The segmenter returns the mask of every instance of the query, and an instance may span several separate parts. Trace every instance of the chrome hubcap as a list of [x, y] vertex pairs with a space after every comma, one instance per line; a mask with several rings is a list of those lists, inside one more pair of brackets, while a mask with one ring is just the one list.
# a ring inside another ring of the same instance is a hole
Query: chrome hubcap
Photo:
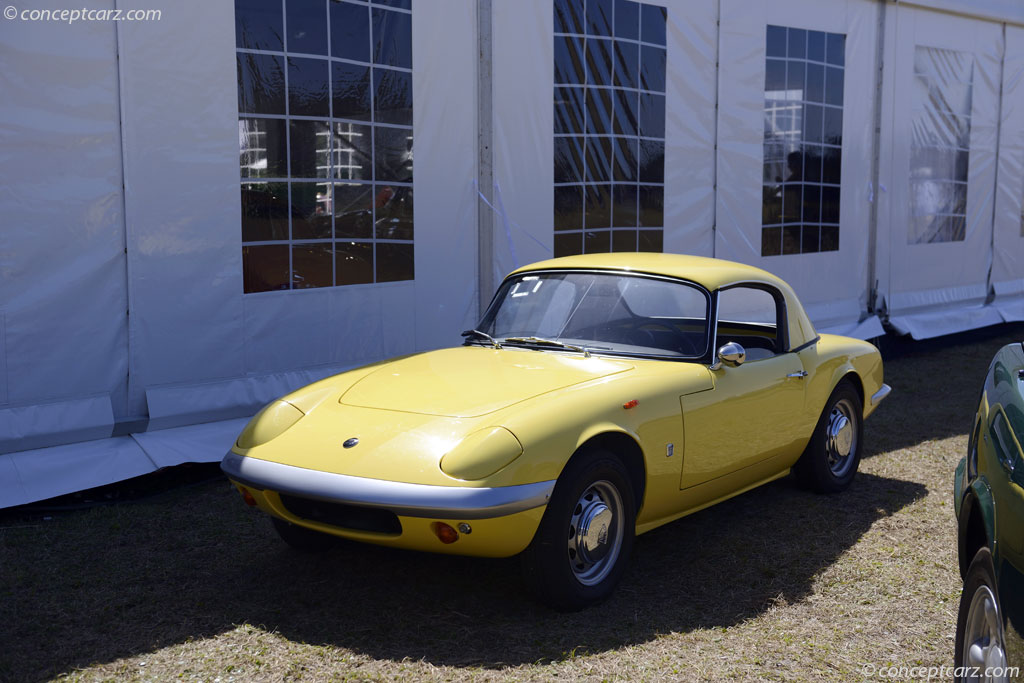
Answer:
[[830, 412], [826, 429], [826, 454], [829, 467], [833, 474], [839, 477], [844, 476], [853, 465], [857, 436], [855, 422], [858, 418], [850, 401], [844, 398], [835, 404]]
[[569, 522], [567, 551], [569, 564], [576, 578], [585, 585], [595, 585], [604, 579], [612, 569], [621, 549], [623, 526], [622, 502], [618, 490], [609, 481], [601, 480], [589, 486], [578, 499]]
[[[1007, 664], [1005, 653], [1003, 648], [1002, 627], [996, 600], [990, 588], [982, 585], [974, 594], [968, 612], [963, 648], [963, 661], [966, 666], [975, 667], [982, 673], [988, 668], [1005, 668]], [[1006, 681], [1005, 676], [983, 678], [967, 676], [964, 681]]]

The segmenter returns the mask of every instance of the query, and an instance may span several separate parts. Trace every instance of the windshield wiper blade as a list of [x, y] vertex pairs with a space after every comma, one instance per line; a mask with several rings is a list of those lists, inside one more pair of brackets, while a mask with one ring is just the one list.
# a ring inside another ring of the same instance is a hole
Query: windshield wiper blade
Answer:
[[508, 337], [502, 340], [505, 343], [522, 343], [540, 345], [549, 345], [569, 350], [582, 352], [585, 358], [589, 358], [591, 354], [587, 348], [582, 346], [565, 343], [557, 340], [532, 336], [527, 337]]
[[494, 349], [501, 349], [501, 344], [494, 338], [490, 335], [477, 329], [472, 329], [461, 332], [461, 337], [468, 337], [473, 336], [478, 338], [485, 339], [490, 342]]

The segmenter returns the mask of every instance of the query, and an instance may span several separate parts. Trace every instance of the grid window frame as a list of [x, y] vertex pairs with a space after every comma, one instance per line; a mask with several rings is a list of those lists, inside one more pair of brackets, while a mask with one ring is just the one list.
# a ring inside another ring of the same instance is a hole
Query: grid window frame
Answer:
[[[239, 69], [240, 178], [242, 195], [243, 294], [415, 280], [414, 211], [411, 3], [388, 0], [322, 0], [326, 39], [325, 54], [289, 51], [288, 4], [297, 0], [271, 0], [263, 5], [280, 9], [281, 50], [245, 47], [240, 16], [236, 0], [236, 53]], [[244, 105], [243, 83], [251, 89], [258, 78], [243, 79], [244, 60], [283, 63], [282, 92], [271, 102], [283, 101], [284, 112], [260, 112]], [[335, 6], [342, 12], [366, 14], [365, 36], [369, 44], [366, 61], [335, 56], [331, 33]], [[360, 73], [366, 73], [365, 116], [348, 109], [335, 117], [336, 73]], [[326, 110], [314, 115], [292, 113], [293, 98], [306, 96], [292, 89], [293, 64], [314, 68], [318, 76], [312, 96], [326, 99]], [[360, 196], [352, 211], [340, 214], [338, 196]], [[283, 140], [259, 139], [260, 125], [278, 132], [283, 128]], [[391, 108], [385, 111], [376, 90], [387, 82]], [[285, 187], [285, 196], [273, 196], [273, 204], [258, 205], [259, 192], [278, 193]], [[325, 146], [296, 145], [299, 139], [309, 139], [312, 129], [316, 139], [326, 138]], [[385, 25], [389, 41], [375, 40], [375, 25]], [[287, 278], [281, 278], [283, 248], [287, 250]], [[357, 137], [363, 138], [360, 148], [351, 142]], [[267, 277], [261, 277], [260, 266], [268, 269]]]
[[667, 8], [631, 0], [553, 0], [555, 22], [554, 33], [554, 256], [615, 251], [663, 251], [664, 226], [664, 154], [666, 139]]
[[768, 24], [766, 36], [761, 238], [761, 257], [838, 251], [840, 244], [841, 179], [845, 81], [845, 34]]

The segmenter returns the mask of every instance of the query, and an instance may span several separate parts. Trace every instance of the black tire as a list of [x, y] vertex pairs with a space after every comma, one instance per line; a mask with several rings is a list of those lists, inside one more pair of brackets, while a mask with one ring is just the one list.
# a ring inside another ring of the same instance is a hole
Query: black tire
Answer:
[[339, 545], [339, 539], [334, 536], [290, 523], [272, 516], [271, 520], [276, 531], [282, 540], [296, 550], [306, 553], [316, 553], [326, 551]]
[[[986, 666], [1005, 667], [1007, 663], [1005, 657], [1004, 625], [1002, 621], [1002, 612], [998, 602], [998, 593], [993, 562], [990, 550], [986, 547], [981, 547], [973, 558], [967, 572], [958, 611], [954, 659], [955, 667], [979, 668], [982, 675]], [[999, 652], [985, 653], [992, 655], [995, 661], [982, 662], [970, 661], [966, 651], [972, 643], [978, 643], [981, 648], [992, 645], [999, 647]], [[990, 680], [985, 678], [959, 677], [955, 680]], [[992, 605], [991, 616], [986, 609], [986, 605]]]
[[[560, 611], [574, 611], [594, 605], [608, 598], [624, 573], [634, 540], [636, 510], [635, 499], [628, 475], [620, 460], [611, 452], [595, 449], [574, 458], [560, 476], [534, 539], [522, 555], [524, 578], [539, 601]], [[583, 536], [577, 531], [585, 526], [593, 529], [593, 535]]]
[[[855, 477], [862, 453], [863, 431], [863, 405], [857, 390], [847, 381], [842, 381], [834, 390], [826, 403], [809, 443], [794, 468], [798, 481], [803, 487], [822, 493], [835, 493], [847, 489]], [[846, 419], [849, 428], [842, 425], [841, 419]]]

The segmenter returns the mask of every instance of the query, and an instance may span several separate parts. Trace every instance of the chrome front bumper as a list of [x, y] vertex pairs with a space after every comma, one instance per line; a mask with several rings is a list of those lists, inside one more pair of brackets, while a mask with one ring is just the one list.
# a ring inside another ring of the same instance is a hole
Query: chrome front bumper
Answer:
[[891, 393], [891, 387], [887, 384], [883, 383], [880, 389], [871, 396], [870, 401], [872, 407], [876, 406]]
[[505, 487], [484, 488], [426, 485], [366, 478], [307, 469], [248, 457], [229, 452], [221, 462], [221, 468], [230, 479], [251, 487], [326, 501], [386, 509], [403, 516], [451, 519], [483, 519], [504, 516], [546, 505], [555, 486], [555, 480]]

